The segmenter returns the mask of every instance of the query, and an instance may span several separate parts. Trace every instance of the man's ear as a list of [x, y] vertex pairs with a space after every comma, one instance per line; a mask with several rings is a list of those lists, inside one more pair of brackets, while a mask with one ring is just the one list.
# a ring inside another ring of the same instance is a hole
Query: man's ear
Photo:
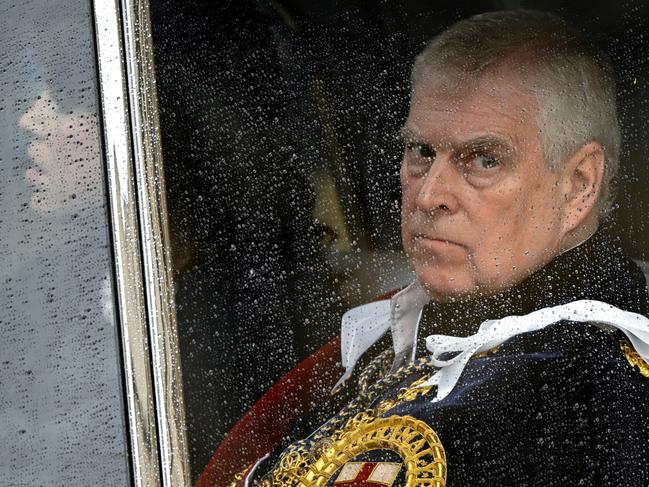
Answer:
[[602, 145], [594, 140], [580, 147], [564, 164], [561, 184], [564, 198], [564, 220], [563, 229], [565, 234], [569, 233], [580, 227], [586, 221], [597, 217], [598, 205], [605, 168], [605, 155]]

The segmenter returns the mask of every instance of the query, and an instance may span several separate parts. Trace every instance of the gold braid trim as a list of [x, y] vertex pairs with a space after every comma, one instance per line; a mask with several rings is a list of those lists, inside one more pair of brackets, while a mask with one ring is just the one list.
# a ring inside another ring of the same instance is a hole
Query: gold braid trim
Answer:
[[649, 364], [643, 359], [626, 339], [623, 339], [620, 344], [623, 351], [628, 362], [632, 367], [637, 368], [640, 374], [645, 377], [649, 378]]

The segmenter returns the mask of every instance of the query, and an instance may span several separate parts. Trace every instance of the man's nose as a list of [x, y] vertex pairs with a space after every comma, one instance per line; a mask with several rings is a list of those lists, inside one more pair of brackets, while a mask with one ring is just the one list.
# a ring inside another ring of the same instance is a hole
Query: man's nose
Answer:
[[427, 172], [422, 185], [417, 196], [417, 205], [420, 210], [427, 212], [439, 211], [451, 213], [455, 213], [459, 208], [459, 202], [456, 195], [458, 184], [457, 178], [458, 174], [450, 158], [438, 156]]

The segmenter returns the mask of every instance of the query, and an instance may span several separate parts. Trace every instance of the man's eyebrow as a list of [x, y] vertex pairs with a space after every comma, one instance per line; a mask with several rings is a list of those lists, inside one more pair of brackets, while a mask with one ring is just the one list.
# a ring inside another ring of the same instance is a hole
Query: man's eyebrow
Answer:
[[409, 142], [422, 139], [421, 135], [414, 130], [406, 126], [402, 126], [399, 130], [397, 134], [397, 140], [404, 142]]
[[510, 152], [514, 151], [514, 147], [511, 142], [504, 138], [492, 135], [483, 135], [463, 141], [459, 141], [453, 144], [453, 146], [462, 151], [469, 150], [483, 149], [498, 150]]
[[[441, 145], [448, 145], [455, 150], [465, 151], [486, 150], [497, 150], [505, 152], [514, 152], [514, 145], [506, 138], [490, 134], [485, 134], [464, 140], [460, 140], [451, 138], [447, 143]], [[407, 142], [429, 143], [433, 145], [432, 141], [426, 141], [427, 138], [415, 130], [406, 126], [404, 126], [399, 129], [397, 136], [399, 141]]]

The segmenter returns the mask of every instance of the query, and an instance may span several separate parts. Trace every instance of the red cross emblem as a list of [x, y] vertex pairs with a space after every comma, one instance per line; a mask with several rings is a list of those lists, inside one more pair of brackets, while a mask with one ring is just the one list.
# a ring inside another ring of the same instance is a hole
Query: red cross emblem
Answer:
[[393, 484], [401, 468], [401, 463], [383, 462], [348, 462], [341, 470], [334, 484], [337, 487], [391, 487]]

